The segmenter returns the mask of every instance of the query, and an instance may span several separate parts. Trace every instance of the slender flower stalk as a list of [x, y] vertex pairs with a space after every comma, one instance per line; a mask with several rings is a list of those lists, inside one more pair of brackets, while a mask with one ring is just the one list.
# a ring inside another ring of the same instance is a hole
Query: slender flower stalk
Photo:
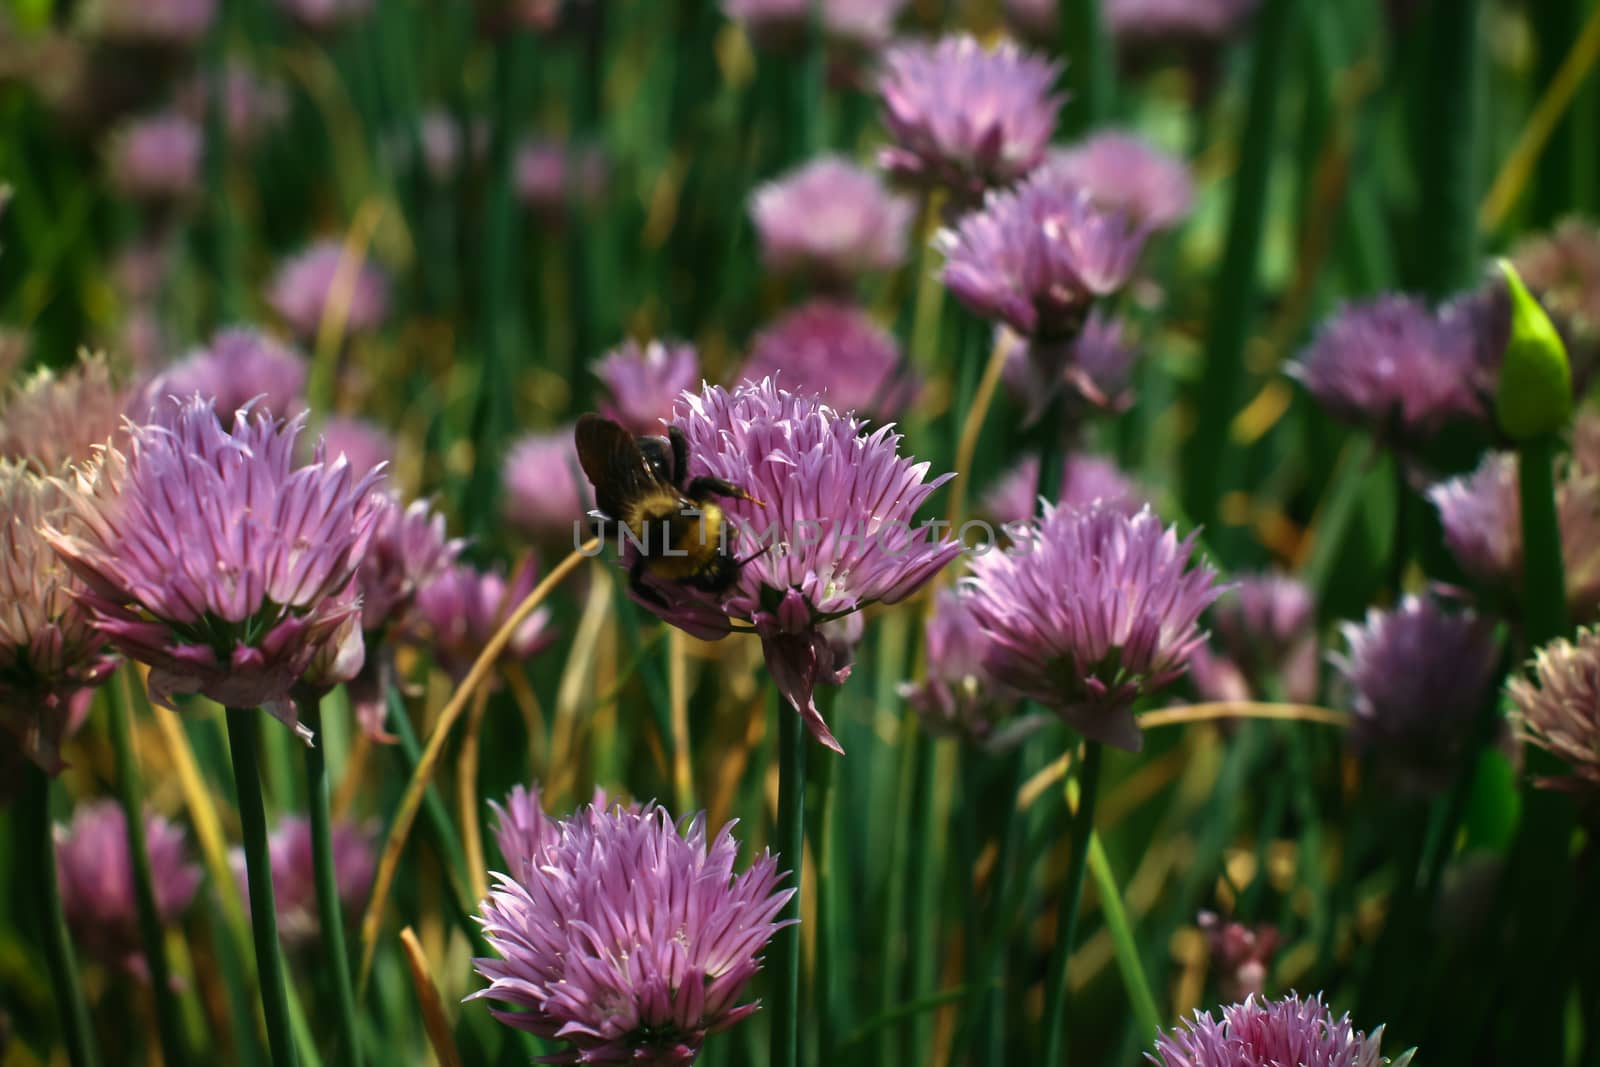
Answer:
[[1044, 1064], [1062, 1064], [1067, 1034], [1068, 992], [1067, 980], [1069, 963], [1075, 944], [1077, 927], [1098, 795], [1103, 746], [1099, 741], [1085, 741], [1084, 753], [1078, 774], [1079, 804], [1070, 821], [1071, 854], [1065, 880], [1066, 895], [1058, 916], [1058, 931], [1049, 966], [1046, 1006], [1047, 1023]]
[[38, 766], [28, 763], [22, 768], [26, 781], [22, 820], [27, 843], [25, 852], [36, 874], [39, 913], [37, 929], [44, 943], [46, 961], [63, 1038], [71, 1067], [97, 1067], [99, 1058], [63, 910], [57, 873], [57, 862], [49, 808], [52, 777]]
[[[772, 971], [776, 987], [771, 1006], [769, 1063], [774, 1067], [797, 1067], [801, 1062], [799, 1023], [801, 1008], [801, 933], [799, 923], [802, 898], [801, 871], [803, 865], [796, 861], [793, 865], [793, 899], [785, 905], [780, 917], [790, 924], [774, 933], [771, 948]], [[806, 774], [807, 748], [801, 717], [782, 713], [779, 709], [779, 787], [776, 840], [784, 856], [802, 857], [804, 848], [804, 801]]]

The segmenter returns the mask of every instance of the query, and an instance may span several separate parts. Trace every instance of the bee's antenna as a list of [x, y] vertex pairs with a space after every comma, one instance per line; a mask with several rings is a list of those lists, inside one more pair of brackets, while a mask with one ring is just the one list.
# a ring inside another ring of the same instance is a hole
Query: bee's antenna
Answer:
[[776, 540], [770, 542], [764, 547], [745, 558], [736, 560], [736, 566], [741, 567], [759, 558], [776, 546]]

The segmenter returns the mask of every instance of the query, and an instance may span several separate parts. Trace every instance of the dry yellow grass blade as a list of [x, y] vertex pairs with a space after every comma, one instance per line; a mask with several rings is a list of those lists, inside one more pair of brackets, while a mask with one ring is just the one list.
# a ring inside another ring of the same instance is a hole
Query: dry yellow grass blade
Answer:
[[482, 650], [459, 688], [439, 715], [393, 817], [375, 877], [369, 902], [361, 924], [362, 956], [358, 986], [363, 992], [369, 979], [379, 931], [398, 865], [425, 791], [432, 778], [451, 728], [467, 707], [473, 695], [491, 674], [515, 630], [573, 570], [600, 546], [597, 538], [592, 538], [557, 565], [512, 612]]
[[479, 758], [479, 733], [488, 702], [489, 688], [482, 686], [474, 697], [459, 757], [457, 778], [459, 815], [462, 826], [462, 841], [474, 900], [483, 900], [489, 895], [477, 789]]
[[463, 1067], [461, 1056], [453, 1041], [450, 1025], [444, 1011], [443, 1001], [431, 976], [427, 957], [412, 928], [408, 925], [399, 934], [404, 949], [427, 1035], [440, 1067]]
[[680, 815], [693, 810], [693, 786], [691, 766], [687, 703], [688, 695], [687, 635], [674, 628], [669, 632], [669, 662], [670, 726], [672, 734], [672, 778], [677, 810]]

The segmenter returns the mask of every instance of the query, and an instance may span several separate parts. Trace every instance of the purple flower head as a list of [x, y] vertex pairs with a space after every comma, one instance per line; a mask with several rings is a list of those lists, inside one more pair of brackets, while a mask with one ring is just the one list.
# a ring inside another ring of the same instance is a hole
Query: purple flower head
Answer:
[[395, 454], [395, 441], [388, 431], [370, 421], [347, 416], [329, 416], [322, 425], [322, 442], [327, 455], [334, 458], [343, 456], [355, 471], [362, 472], [372, 470], [381, 464], [392, 465]]
[[899, 693], [916, 712], [924, 728], [933, 736], [953, 737], [968, 743], [982, 744], [995, 736], [999, 720], [1009, 708], [1009, 704], [983, 666], [989, 640], [972, 613], [969, 600], [951, 589], [938, 593], [935, 608], [925, 624], [925, 677], [917, 683], [901, 683]]
[[914, 209], [909, 199], [890, 193], [876, 175], [838, 156], [822, 156], [756, 189], [750, 198], [750, 213], [758, 235], [763, 265], [773, 273], [805, 276], [830, 289], [846, 287], [863, 274], [896, 269], [905, 259], [908, 233]]
[[[1083, 509], [1096, 504], [1134, 516], [1147, 505], [1147, 496], [1110, 459], [1085, 453], [1073, 453], [1066, 457], [1060, 491], [1054, 503], [1060, 507]], [[1026, 523], [1036, 515], [1038, 508], [1039, 458], [1030, 453], [986, 493], [979, 504], [981, 512], [1005, 524]]]
[[558, 142], [545, 140], [532, 140], [522, 143], [517, 149], [513, 163], [515, 188], [522, 203], [550, 225], [560, 222], [566, 214], [569, 197], [574, 193], [584, 202], [597, 201], [603, 196], [608, 182], [608, 174], [604, 156], [594, 149], [576, 149]]
[[[268, 848], [279, 933], [286, 947], [294, 948], [313, 945], [320, 937], [320, 922], [316, 896], [312, 840], [309, 819], [302, 815], [285, 816], [269, 836]], [[338, 898], [347, 916], [363, 906], [372, 885], [377, 859], [370, 829], [350, 823], [336, 822], [329, 828]], [[247, 912], [249, 907], [244, 854], [236, 848], [229, 857]]]
[[309, 369], [307, 361], [295, 350], [252, 328], [229, 328], [214, 334], [208, 347], [196, 351], [164, 371], [141, 390], [141, 399], [132, 412], [137, 418], [172, 398], [187, 398], [198, 394], [211, 400], [218, 417], [226, 421], [235, 412], [256, 403], [256, 409], [284, 419], [306, 411], [305, 390]]
[[297, 467], [292, 454], [304, 417], [283, 421], [240, 410], [228, 429], [218, 422], [209, 401], [196, 397], [162, 407], [156, 423], [132, 428], [127, 453], [107, 449], [95, 465], [73, 472], [67, 512], [44, 532], [58, 554], [88, 587], [76, 596], [102, 633], [124, 654], [149, 666], [151, 698], [170, 708], [177, 694], [198, 692], [228, 707], [264, 707], [309, 738], [309, 731], [298, 725], [288, 694], [324, 644], [360, 607], [344, 597], [378, 518], [370, 496], [381, 471], [358, 476], [345, 461], [325, 462], [320, 449], [313, 463]]
[[[262, 78], [242, 63], [229, 60], [224, 77], [224, 120], [228, 143], [232, 148], [247, 149], [259, 143], [270, 131], [283, 123], [289, 112], [289, 98], [282, 84]], [[195, 76], [183, 86], [178, 99], [181, 110], [196, 123], [205, 123], [211, 92], [209, 74]]]
[[1011, 692], [1050, 708], [1088, 738], [1137, 752], [1143, 739], [1131, 710], [1135, 701], [1172, 683], [1183, 674], [1191, 652], [1205, 640], [1198, 618], [1222, 591], [1209, 565], [1190, 566], [1194, 535], [1182, 540], [1146, 509], [1133, 516], [1099, 504], [1082, 510], [1045, 504], [1042, 517], [1009, 548], [977, 556], [961, 586], [977, 624], [990, 638], [983, 666]]
[[467, 999], [487, 998], [509, 1006], [490, 1010], [502, 1023], [569, 1045], [553, 1061], [643, 1067], [686, 1067], [694, 1062], [707, 1035], [727, 1029], [757, 1010], [759, 1004], [738, 1002], [761, 963], [759, 954], [783, 923], [777, 918], [794, 890], [780, 890], [777, 857], [763, 852], [743, 874], [733, 874], [738, 848], [728, 824], [709, 842], [703, 814], [695, 817], [681, 833], [665, 809], [653, 803], [633, 808], [587, 806], [568, 819], [545, 821], [537, 838], [520, 843], [532, 852], [514, 875], [499, 874], [479, 917], [489, 944], [501, 957], [474, 960], [474, 968], [491, 983]]
[[298, 337], [309, 342], [315, 339], [325, 316], [340, 316], [344, 333], [363, 333], [377, 328], [388, 315], [389, 287], [386, 277], [374, 266], [358, 257], [345, 262], [345, 247], [340, 241], [331, 239], [317, 242], [284, 262], [279, 268], [270, 286], [267, 300]]
[[[445, 567], [416, 593], [417, 630], [436, 655], [439, 664], [457, 681], [465, 677], [481, 651], [520, 602], [532, 592], [538, 575], [531, 561], [520, 568], [509, 584], [499, 571], [480, 571], [459, 561]], [[545, 648], [554, 640], [548, 608], [537, 609], [515, 629], [503, 657], [508, 662], [521, 662]]]
[[[812, 0], [723, 0], [723, 10], [728, 17], [742, 24], [754, 42], [762, 48], [787, 49], [804, 44]], [[823, 31], [831, 41], [861, 48], [877, 48], [889, 38], [895, 21], [909, 0], [821, 0]]]
[[[1163, 1033], [1157, 1039], [1155, 1053], [1145, 1053], [1148, 1060], [1159, 1067], [1382, 1067], [1391, 1062], [1381, 1055], [1382, 1026], [1369, 1035], [1354, 1029], [1348, 1015], [1336, 1018], [1318, 996], [1303, 1000], [1293, 994], [1278, 1000], [1265, 1000], [1250, 995], [1242, 1002], [1221, 1008], [1221, 1019], [1199, 1010], [1179, 1027]], [[1392, 1066], [1404, 1067], [1411, 1059], [1409, 1052]]]
[[60, 561], [40, 531], [41, 524], [67, 503], [59, 486], [10, 461], [0, 460], [0, 615], [0, 728], [10, 735], [16, 749], [51, 774], [61, 771], [60, 744], [83, 721], [91, 688], [101, 682], [114, 665], [104, 638], [94, 627], [77, 600], [84, 584]]
[[308, 30], [324, 33], [331, 32], [351, 23], [358, 21], [369, 15], [373, 7], [373, 0], [278, 0], [278, 5], [286, 14]]
[[530, 536], [542, 539], [573, 538], [575, 525], [582, 526], [589, 495], [574, 444], [573, 429], [569, 426], [550, 433], [529, 434], [517, 440], [506, 454], [502, 474], [505, 516], [511, 524]]
[[635, 434], [660, 434], [679, 394], [696, 386], [700, 380], [699, 357], [692, 345], [652, 341], [643, 347], [629, 339], [595, 363], [594, 370], [607, 391], [600, 410]]
[[[55, 827], [57, 872], [64, 911], [75, 943], [104, 965], [121, 967], [140, 977], [147, 977], [135, 902], [134, 874], [129, 851], [125, 815], [116, 801], [102, 800], [78, 805], [69, 826]], [[184, 830], [157, 814], [145, 814], [144, 832], [157, 913], [164, 927], [175, 925], [189, 905], [202, 879], [202, 871], [189, 860]]]
[[892, 419], [913, 401], [919, 388], [910, 370], [902, 368], [901, 350], [893, 335], [873, 321], [864, 311], [849, 305], [818, 300], [788, 312], [756, 337], [739, 377], [755, 381], [774, 376], [791, 388], [818, 393], [834, 408]]
[[1432, 311], [1411, 297], [1390, 295], [1344, 308], [1324, 324], [1313, 341], [1288, 370], [1334, 418], [1374, 429], [1404, 448], [1419, 447], [1437, 436], [1452, 423], [1487, 421], [1499, 354], [1490, 352], [1473, 305], [1463, 304]]
[[[557, 843], [562, 830], [562, 821], [545, 815], [537, 785], [530, 788], [518, 784], [507, 796], [504, 806], [492, 800], [489, 805], [495, 815], [494, 835], [497, 846], [509, 870], [516, 872], [514, 880], [526, 881], [528, 863], [538, 858], [544, 849]], [[604, 811], [609, 807], [606, 792], [597, 787], [591, 805], [595, 810]], [[627, 805], [628, 810], [635, 813], [640, 810], [639, 804]]]
[[1236, 665], [1254, 693], [1264, 693], [1273, 677], [1283, 686], [1283, 698], [1300, 703], [1314, 698], [1317, 682], [1318, 658], [1314, 603], [1309, 588], [1298, 579], [1284, 574], [1264, 573], [1238, 577], [1232, 590], [1219, 599], [1211, 610], [1211, 622], [1218, 645], [1232, 663]]
[[42, 367], [13, 386], [0, 405], [0, 457], [25, 464], [39, 474], [57, 474], [69, 463], [89, 461], [96, 446], [112, 440], [119, 430], [127, 393], [115, 380], [103, 355], [83, 353], [77, 363], [62, 373]]
[[1121, 42], [1219, 41], [1231, 37], [1254, 11], [1260, 0], [1111, 0], [1106, 9], [1106, 19], [1109, 31]]
[[898, 603], [918, 590], [961, 551], [958, 541], [935, 539], [929, 526], [912, 527], [919, 507], [951, 474], [926, 482], [929, 466], [898, 454], [900, 438], [888, 425], [866, 433], [859, 420], [825, 405], [817, 395], [788, 392], [769, 378], [730, 389], [709, 385], [679, 398], [673, 421], [688, 437], [691, 477], [713, 475], [734, 484], [759, 501], [723, 500], [727, 552], [743, 562], [736, 585], [718, 599], [677, 584], [655, 582], [654, 591], [672, 607], [640, 602], [673, 624], [707, 640], [725, 636], [735, 620], [750, 624], [760, 633], [767, 665], [781, 691], [821, 743], [841, 751], [812, 699], [818, 681], [840, 684], [849, 673], [846, 642], [824, 627], [869, 605]]
[[1447, 612], [1434, 599], [1409, 596], [1395, 610], [1370, 609], [1363, 626], [1348, 622], [1341, 627], [1347, 648], [1345, 654], [1329, 657], [1348, 689], [1348, 704], [1353, 714], [1352, 735], [1357, 745], [1406, 772], [1406, 780], [1424, 790], [1447, 783], [1494, 691], [1500, 647], [1493, 623], [1469, 611]]
[[986, 190], [1009, 185], [1033, 170], [1042, 161], [1064, 97], [1052, 91], [1061, 67], [1005, 41], [988, 50], [970, 35], [946, 36], [935, 43], [907, 42], [886, 51], [879, 88], [884, 103], [884, 122], [895, 144], [880, 153], [880, 164], [891, 174], [920, 185], [947, 187], [959, 204], [976, 203]]
[[214, 21], [217, 7], [216, 0], [105, 0], [89, 9], [90, 31], [99, 38], [115, 43], [180, 49], [195, 45], [204, 37]]
[[1041, 364], [1040, 380], [1051, 383], [1063, 372], [1093, 303], [1120, 290], [1132, 277], [1147, 231], [1124, 216], [1098, 208], [1086, 190], [1057, 181], [1048, 172], [1010, 192], [990, 194], [983, 209], [966, 215], [954, 230], [943, 230], [937, 239], [947, 256], [941, 279], [963, 304], [980, 317], [1000, 321], [1030, 340], [1031, 356]]
[[113, 132], [109, 143], [108, 160], [112, 183], [119, 192], [132, 199], [162, 203], [185, 199], [197, 190], [205, 145], [200, 127], [179, 113], [167, 113], [151, 117], [128, 121]]
[[1540, 781], [1542, 785], [1593, 792], [1600, 787], [1600, 629], [1582, 629], [1574, 641], [1559, 639], [1538, 650], [1533, 662], [1533, 675], [1531, 679], [1514, 672], [1506, 689], [1516, 709], [1516, 722], [1521, 739], [1546, 750], [1569, 764], [1573, 776], [1569, 778]]
[[1237, 921], [1223, 919], [1214, 912], [1202, 911], [1198, 918], [1198, 924], [1205, 935], [1210, 955], [1210, 968], [1218, 983], [1219, 990], [1224, 1000], [1235, 1001], [1251, 995], [1261, 996], [1267, 973], [1281, 941], [1278, 930], [1268, 923], [1253, 927]]
[[1131, 384], [1132, 372], [1139, 353], [1126, 335], [1122, 321], [1105, 315], [1097, 308], [1091, 311], [1075, 341], [1066, 346], [1049, 343], [1029, 345], [1001, 326], [1010, 347], [1003, 370], [1003, 380], [1014, 399], [1024, 405], [1024, 425], [1033, 425], [1046, 411], [1063, 385], [1069, 390], [1068, 418], [1079, 420], [1096, 413], [1120, 413], [1133, 404]]
[[1081, 142], [1052, 152], [1043, 166], [1063, 183], [1084, 188], [1102, 208], [1122, 213], [1154, 230], [1167, 230], [1184, 220], [1192, 209], [1194, 197], [1193, 181], [1187, 163], [1158, 149], [1134, 134], [1109, 130], [1092, 136]]
[[425, 500], [416, 500], [403, 507], [396, 497], [381, 493], [375, 504], [378, 514], [369, 545], [356, 575], [361, 595], [363, 629], [376, 634], [386, 631], [404, 632], [414, 628], [413, 611], [420, 590], [447, 573], [464, 547], [464, 541], [447, 539], [445, 518]]

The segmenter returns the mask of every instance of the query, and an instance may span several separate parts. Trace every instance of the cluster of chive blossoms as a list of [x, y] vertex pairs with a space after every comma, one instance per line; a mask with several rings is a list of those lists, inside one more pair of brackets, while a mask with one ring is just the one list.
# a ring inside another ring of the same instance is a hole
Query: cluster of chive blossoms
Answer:
[[765, 852], [741, 875], [732, 873], [738, 849], [730, 824], [709, 839], [703, 814], [680, 831], [666, 810], [656, 804], [606, 807], [603, 795], [564, 821], [542, 815], [537, 792], [518, 789], [498, 811], [496, 837], [512, 871], [495, 875], [495, 885], [480, 911], [486, 939], [501, 958], [474, 959], [474, 968], [491, 983], [467, 999], [486, 998], [510, 1006], [490, 1010], [506, 1024], [571, 1046], [548, 1062], [684, 1067], [694, 1062], [707, 1035], [724, 1030], [756, 1011], [759, 1004], [738, 1002], [760, 966], [759, 953], [786, 922], [777, 919], [794, 890], [780, 890], [777, 858]]
[[[1154, 1053], [1145, 1053], [1148, 1061], [1162, 1067], [1377, 1067], [1392, 1063], [1381, 1053], [1382, 1027], [1369, 1034], [1356, 1030], [1348, 1016], [1335, 1017], [1319, 996], [1303, 999], [1293, 994], [1280, 1000], [1264, 1000], [1251, 996], [1240, 1003], [1221, 1008], [1222, 1019], [1198, 1010], [1193, 1018], [1184, 1020], [1181, 1027], [1160, 1034]], [[1392, 1067], [1404, 1067], [1411, 1059], [1409, 1052], [1393, 1062]]]
[[842, 683], [849, 671], [850, 641], [834, 627], [870, 604], [894, 604], [914, 594], [962, 550], [958, 540], [936, 538], [930, 525], [915, 525], [917, 509], [951, 474], [926, 481], [930, 466], [899, 455], [900, 436], [887, 425], [867, 433], [860, 421], [825, 404], [818, 396], [791, 392], [766, 379], [729, 390], [712, 384], [678, 398], [673, 420], [689, 441], [690, 477], [709, 475], [725, 479], [761, 502], [722, 500], [731, 527], [727, 550], [743, 562], [736, 585], [720, 598], [668, 583], [653, 586], [668, 606], [639, 602], [672, 624], [707, 640], [723, 637], [740, 621], [759, 632], [768, 667], [780, 690], [822, 744], [843, 751], [813, 701], [818, 682]]

